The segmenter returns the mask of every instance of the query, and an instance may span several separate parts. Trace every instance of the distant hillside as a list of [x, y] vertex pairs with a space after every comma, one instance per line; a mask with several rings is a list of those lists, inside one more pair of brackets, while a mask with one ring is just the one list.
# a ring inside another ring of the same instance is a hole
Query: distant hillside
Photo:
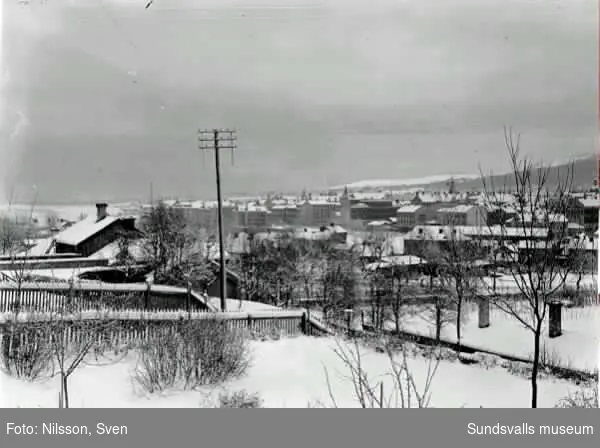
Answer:
[[[432, 176], [416, 179], [398, 179], [394, 180], [382, 179], [359, 181], [347, 184], [348, 190], [363, 191], [368, 192], [382, 190], [406, 191], [413, 190], [439, 191], [448, 189], [448, 181], [453, 178], [458, 191], [482, 190], [483, 184], [481, 177], [478, 173], [477, 175], [444, 175]], [[591, 188], [596, 175], [596, 156], [588, 156], [574, 160], [573, 185], [574, 189], [585, 188]], [[504, 188], [511, 189], [515, 187], [513, 174], [509, 173], [486, 176], [487, 185], [493, 185], [497, 188]], [[565, 175], [569, 162], [555, 165], [550, 168], [549, 185], [556, 185], [558, 178]], [[333, 192], [344, 189], [343, 185], [330, 188]]]
[[470, 175], [454, 175], [448, 174], [446, 175], [438, 175], [419, 178], [407, 179], [379, 179], [358, 181], [345, 185], [340, 185], [329, 188], [332, 191], [342, 191], [346, 186], [350, 190], [361, 190], [366, 191], [370, 190], [387, 189], [399, 190], [400, 189], [413, 189], [421, 187], [428, 187], [432, 185], [445, 185], [452, 178], [457, 182], [462, 182], [471, 181], [479, 178], [479, 175], [472, 174]]
[[[593, 182], [597, 175], [597, 160], [596, 156], [587, 156], [589, 157], [580, 158], [572, 162], [573, 164], [573, 189], [588, 189], [593, 187]], [[488, 185], [493, 184], [497, 189], [506, 187], [507, 189], [511, 189], [515, 187], [514, 177], [512, 173], [489, 176], [485, 177]], [[560, 178], [564, 178], [567, 172], [570, 163], [566, 162], [552, 166], [549, 173], [548, 186], [555, 186]], [[482, 182], [480, 178], [457, 184], [457, 188], [462, 191], [473, 190], [482, 188]]]

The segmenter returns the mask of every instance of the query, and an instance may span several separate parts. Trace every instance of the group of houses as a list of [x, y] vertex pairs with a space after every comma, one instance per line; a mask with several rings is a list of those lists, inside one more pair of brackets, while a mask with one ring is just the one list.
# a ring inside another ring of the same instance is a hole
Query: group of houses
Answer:
[[[56, 280], [100, 281], [113, 283], [152, 282], [152, 272], [146, 261], [142, 243], [144, 234], [136, 226], [138, 217], [113, 215], [108, 213], [108, 203], [97, 203], [95, 215], [86, 217], [55, 232], [50, 236], [36, 240], [21, 253], [0, 256], [0, 280], [10, 281], [16, 278], [51, 281]], [[207, 285], [206, 293], [210, 296], [220, 296], [220, 285], [218, 279], [219, 264], [213, 259], [210, 263], [210, 267], [215, 270], [214, 280]], [[228, 290], [234, 299], [238, 289], [239, 277], [229, 269], [226, 276]], [[129, 264], [125, 267], [119, 259], [123, 240], [127, 241], [126, 247]]]
[[[589, 255], [590, 265], [595, 263], [598, 246], [598, 199], [585, 196], [571, 196], [568, 215], [543, 220], [536, 216], [511, 215], [509, 204], [516, 199], [507, 194], [494, 204], [483, 201], [481, 194], [453, 193], [432, 194], [419, 192], [407, 201], [386, 197], [367, 197], [345, 191], [340, 195], [315, 198], [305, 195], [297, 200], [281, 197], [269, 197], [262, 201], [226, 201], [223, 205], [224, 230], [227, 237], [225, 258], [249, 251], [249, 236], [257, 238], [275, 238], [281, 233], [303, 240], [331, 240], [341, 249], [361, 247], [369, 251], [369, 238], [377, 234], [385, 240], [384, 255], [388, 257], [421, 257], [424, 241], [442, 246], [450, 241], [476, 240], [488, 244], [490, 248], [498, 248], [499, 242], [506, 249], [518, 252], [532, 249], [559, 225], [567, 225], [566, 234], [577, 244], [565, 245], [565, 253], [575, 250]], [[79, 278], [115, 281], [124, 277], [117, 266], [122, 240], [128, 240], [127, 251], [134, 263], [142, 264], [144, 256], [140, 242], [144, 236], [135, 224], [145, 208], [139, 209], [137, 215], [111, 214], [107, 203], [97, 203], [95, 214], [72, 223], [62, 221], [54, 225], [49, 236], [38, 240], [29, 246], [21, 264], [41, 277], [60, 278], [72, 277], [75, 268]], [[192, 202], [170, 201], [166, 205], [182, 211], [184, 217], [194, 228], [215, 229], [218, 217], [217, 202]], [[0, 272], [5, 276], [14, 267], [15, 258], [0, 256]], [[214, 262], [221, 255], [214, 249], [210, 254]], [[144, 281], [146, 272], [142, 269], [136, 280]], [[237, 276], [232, 272], [227, 275], [234, 284]], [[218, 294], [218, 281], [209, 293]], [[503, 211], [502, 215], [495, 212], [499, 209]]]
[[[354, 230], [407, 232], [418, 226], [430, 225], [478, 227], [499, 224], [521, 226], [525, 223], [518, 222], [519, 216], [510, 206], [517, 200], [510, 194], [496, 195], [493, 203], [481, 193], [437, 193], [417, 192], [410, 198], [401, 199], [390, 194], [384, 195], [351, 193], [346, 189], [339, 195], [330, 194], [316, 197], [305, 193], [300, 198], [279, 196], [241, 201], [224, 201], [222, 209], [223, 223], [226, 234], [243, 231], [255, 233], [275, 227], [285, 226], [299, 228], [321, 228], [332, 223]], [[598, 213], [600, 209], [600, 202], [595, 195], [580, 193], [570, 197], [566, 219], [557, 216], [555, 222], [568, 222], [570, 234], [586, 233], [590, 236], [598, 227]], [[182, 211], [189, 221], [208, 229], [216, 229], [218, 220], [217, 203], [208, 201], [172, 201], [169, 205]], [[549, 224], [541, 222], [540, 226]]]

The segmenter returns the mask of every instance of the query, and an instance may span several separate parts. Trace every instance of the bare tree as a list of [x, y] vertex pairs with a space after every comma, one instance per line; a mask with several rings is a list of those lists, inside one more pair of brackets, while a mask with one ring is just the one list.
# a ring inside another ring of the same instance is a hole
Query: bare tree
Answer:
[[560, 400], [555, 407], [560, 408], [589, 408], [598, 409], [600, 406], [599, 396], [598, 381], [597, 381], [586, 384], [579, 388], [579, 390], [572, 394]]
[[53, 375], [58, 376], [60, 380], [59, 407], [66, 408], [70, 407], [69, 378], [83, 365], [107, 365], [116, 363], [123, 359], [127, 352], [127, 346], [123, 344], [116, 346], [112, 334], [118, 326], [118, 320], [111, 319], [108, 313], [100, 310], [92, 311], [82, 311], [77, 304], [78, 299], [73, 282], [67, 296], [63, 296], [58, 311], [52, 315], [42, 315], [41, 317], [46, 319], [46, 334], [49, 338], [48, 348], [53, 360]]
[[361, 253], [363, 261], [362, 269], [364, 282], [368, 289], [368, 294], [370, 298], [371, 312], [371, 321], [375, 329], [382, 330], [386, 319], [385, 312], [386, 305], [392, 294], [392, 279], [386, 268], [388, 264], [384, 259], [385, 255], [386, 240], [384, 235], [378, 234], [370, 234], [362, 244], [362, 249]]
[[46, 223], [47, 227], [52, 228], [57, 227], [60, 223], [60, 219], [59, 215], [55, 211], [51, 210], [46, 213]]
[[[428, 354], [427, 369], [424, 377], [415, 379], [409, 361], [411, 356], [404, 342], [398, 346], [388, 338], [382, 336], [383, 345], [381, 349], [385, 354], [389, 363], [389, 371], [383, 377], [373, 378], [368, 372], [368, 365], [363, 358], [361, 345], [359, 339], [354, 339], [348, 343], [336, 340], [335, 354], [342, 363], [348, 374], [343, 377], [353, 384], [355, 398], [361, 408], [429, 408], [431, 397], [431, 389], [440, 361], [439, 353], [434, 349]], [[324, 368], [330, 399], [333, 407], [339, 408], [332, 386], [328, 369]], [[388, 385], [384, 383], [383, 379], [388, 379]], [[422, 380], [422, 385], [417, 384]]]
[[[440, 243], [425, 237], [421, 243], [419, 251], [419, 255], [424, 259], [423, 271], [428, 275], [429, 281], [424, 292], [432, 298], [431, 303], [427, 305], [425, 311], [422, 316], [426, 321], [434, 325], [435, 333], [435, 340], [438, 345], [441, 341], [441, 335], [444, 328], [458, 320], [455, 303], [449, 295], [444, 286], [441, 273], [444, 268], [442, 265], [444, 262], [444, 254], [448, 250], [442, 248]], [[446, 270], [446, 276], [451, 271]], [[433, 281], [437, 278], [437, 284]]]
[[575, 277], [575, 289], [571, 290], [567, 288], [566, 294], [571, 296], [576, 305], [580, 304], [582, 297], [586, 296], [591, 292], [592, 294], [598, 289], [594, 287], [592, 292], [587, 288], [582, 292], [582, 281], [587, 274], [591, 274], [594, 278], [597, 265], [597, 261], [596, 250], [588, 250], [588, 237], [584, 235], [570, 239], [568, 255], [568, 262], [571, 267], [571, 272]]
[[142, 220], [142, 229], [145, 235], [142, 247], [146, 259], [154, 271], [155, 282], [160, 283], [184, 286], [191, 282], [193, 286], [203, 290], [214, 280], [215, 273], [210, 264], [210, 253], [206, 250], [207, 246], [200, 238], [199, 230], [193, 228], [180, 210], [160, 202], [148, 211]]
[[12, 196], [9, 203], [9, 216], [0, 218], [0, 239], [2, 242], [2, 255], [7, 258], [10, 268], [2, 275], [3, 279], [16, 285], [16, 297], [12, 307], [14, 311], [18, 313], [21, 309], [22, 304], [21, 301], [23, 283], [31, 279], [31, 262], [30, 258], [31, 248], [31, 243], [35, 235], [34, 220], [34, 215], [37, 198], [37, 192], [30, 206], [29, 211], [25, 218], [25, 222], [20, 222], [15, 213], [14, 221], [10, 215], [13, 209]]
[[276, 304], [278, 300], [277, 282], [280, 269], [281, 271], [278, 249], [274, 241], [266, 238], [261, 238], [250, 234], [246, 252], [240, 255], [236, 268], [240, 272], [241, 284], [241, 288], [243, 292], [243, 298], [247, 300], [265, 303]]
[[6, 373], [31, 380], [46, 379], [58, 376], [60, 382], [59, 407], [66, 408], [70, 407], [69, 378], [83, 365], [102, 365], [116, 363], [124, 357], [128, 348], [126, 344], [117, 345], [114, 335], [114, 331], [118, 325], [117, 321], [101, 310], [85, 311], [78, 305], [79, 297], [72, 282], [68, 294], [59, 298], [59, 306], [54, 313], [26, 312], [14, 312], [4, 317], [9, 324], [8, 331], [3, 334], [2, 349], [3, 366]]
[[433, 261], [438, 265], [439, 276], [441, 289], [445, 292], [452, 306], [457, 343], [455, 348], [460, 352], [462, 337], [462, 328], [465, 315], [463, 311], [463, 306], [467, 300], [476, 297], [479, 277], [477, 265], [479, 253], [476, 242], [472, 240], [467, 241], [451, 227], [449, 237], [443, 249], [437, 252], [438, 256]]
[[356, 251], [338, 248], [329, 240], [315, 241], [313, 248], [315, 254], [319, 254], [320, 258], [319, 269], [320, 270], [318, 280], [323, 300], [323, 312], [326, 317], [331, 313], [335, 314], [345, 309], [355, 309], [360, 270], [360, 265]]
[[[520, 235], [519, 251], [506, 251], [510, 274], [523, 300], [517, 301], [504, 295], [492, 294], [492, 299], [497, 308], [513, 317], [532, 333], [534, 348], [531, 381], [531, 407], [536, 409], [538, 402], [538, 379], [543, 325], [548, 313], [549, 303], [556, 293], [563, 289], [568, 275], [572, 268], [565, 260], [565, 242], [567, 235], [567, 216], [569, 216], [569, 198], [573, 177], [573, 164], [553, 177], [551, 169], [542, 164], [536, 165], [532, 160], [521, 153], [520, 146], [520, 138], [509, 129], [505, 129], [505, 142], [511, 167], [511, 181], [516, 200], [511, 206], [515, 218], [511, 230], [508, 223], [501, 223], [491, 230], [497, 234], [503, 246], [508, 240], [509, 230]], [[497, 194], [504, 194], [509, 187], [505, 185], [500, 191], [482, 174], [484, 193], [488, 203], [502, 203], [497, 198]]]

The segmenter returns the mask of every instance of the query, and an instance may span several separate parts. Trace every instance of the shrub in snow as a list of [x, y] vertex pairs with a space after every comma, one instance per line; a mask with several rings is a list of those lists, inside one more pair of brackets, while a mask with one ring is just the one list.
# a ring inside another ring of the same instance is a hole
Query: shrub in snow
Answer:
[[244, 390], [240, 390], [232, 393], [224, 392], [219, 395], [219, 408], [262, 408], [262, 400], [258, 394], [254, 393], [251, 394]]
[[146, 391], [152, 393], [172, 388], [192, 389], [202, 385], [212, 385], [221, 383], [244, 374], [248, 367], [250, 358], [247, 342], [242, 333], [228, 328], [227, 321], [204, 319], [200, 320], [184, 321], [173, 324], [141, 346], [138, 352], [138, 361], [133, 374], [134, 380]]
[[543, 344], [540, 353], [540, 364], [542, 368], [546, 369], [553, 367], [558, 367], [571, 370], [572, 366], [570, 361], [563, 358], [558, 350], [550, 348], [545, 344]]
[[[366, 371], [362, 353], [365, 344], [357, 338], [350, 341], [336, 341], [335, 355], [343, 364], [348, 373], [347, 377], [352, 381], [357, 403], [363, 408], [424, 408], [429, 407], [430, 397], [430, 389], [440, 361], [434, 354], [433, 347], [429, 359], [426, 376], [422, 379], [422, 387], [418, 387], [410, 367], [409, 358], [415, 357], [411, 353], [411, 347], [414, 353], [416, 344], [398, 344], [393, 339], [382, 337], [375, 345], [382, 348], [389, 361], [389, 369], [388, 376], [391, 380], [386, 387], [381, 379], [372, 379]], [[328, 371], [325, 367], [325, 375], [330, 398], [333, 407], [338, 407], [335, 397], [332, 390]]]
[[5, 374], [15, 377], [33, 381], [51, 374], [53, 369], [52, 358], [52, 352], [49, 345], [47, 336], [44, 332], [42, 327], [34, 325], [11, 324], [7, 330], [2, 334], [1, 346], [2, 368]]
[[594, 383], [587, 384], [574, 394], [560, 400], [555, 407], [560, 408], [598, 408], [600, 405], [599, 401], [598, 382], [592, 382]]
[[507, 370], [508, 372], [517, 376], [524, 377], [526, 378], [531, 376], [532, 372], [532, 366], [528, 364], [520, 362], [514, 361], [506, 361], [503, 365]]
[[153, 393], [174, 387], [178, 381], [179, 375], [179, 362], [178, 358], [179, 352], [179, 341], [174, 337], [167, 337], [163, 335], [153, 338], [139, 348], [137, 362], [133, 375], [134, 380], [147, 392]]
[[562, 298], [571, 302], [571, 307], [581, 308], [586, 307], [590, 302], [593, 303], [593, 299], [596, 294], [594, 288], [579, 288], [572, 286], [566, 286], [562, 291]]

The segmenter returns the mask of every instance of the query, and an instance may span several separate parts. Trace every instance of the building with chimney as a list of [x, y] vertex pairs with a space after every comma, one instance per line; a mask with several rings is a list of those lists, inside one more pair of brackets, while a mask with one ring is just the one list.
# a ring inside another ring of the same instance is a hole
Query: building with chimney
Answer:
[[104, 203], [96, 203], [96, 215], [88, 217], [74, 224], [56, 235], [54, 239], [55, 243], [54, 253], [59, 254], [77, 254], [86, 258], [122, 237], [135, 238], [141, 236], [141, 232], [135, 228], [135, 217], [131, 217], [113, 216], [108, 213], [108, 204]]

